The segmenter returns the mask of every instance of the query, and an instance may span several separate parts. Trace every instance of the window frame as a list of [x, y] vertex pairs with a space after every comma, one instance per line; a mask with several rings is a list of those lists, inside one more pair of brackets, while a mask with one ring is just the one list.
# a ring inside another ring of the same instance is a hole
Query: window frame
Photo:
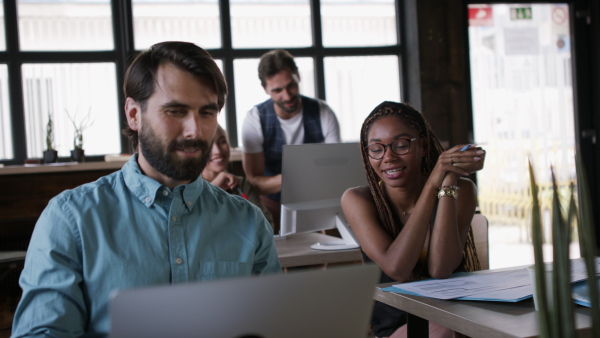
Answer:
[[[106, 51], [20, 51], [17, 10], [17, 0], [3, 0], [6, 38], [6, 51], [0, 51], [0, 64], [8, 64], [8, 77], [13, 154], [13, 159], [0, 159], [0, 164], [11, 165], [19, 165], [27, 162], [26, 138], [21, 66], [26, 63], [81, 63], [110, 62], [115, 64], [117, 84], [117, 100], [119, 108], [124, 107], [125, 98], [122, 91], [123, 80], [128, 61], [139, 51], [134, 48], [132, 5], [130, 0], [110, 0], [112, 16], [114, 50]], [[315, 68], [315, 96], [326, 101], [324, 58], [330, 57], [357, 56], [398, 56], [400, 97], [407, 97], [406, 80], [403, 76], [406, 61], [403, 57], [405, 48], [402, 43], [404, 39], [401, 23], [405, 21], [402, 15], [403, 0], [394, 0], [395, 8], [397, 43], [393, 45], [369, 47], [323, 47], [321, 19], [321, 0], [309, 0], [310, 7], [313, 45], [309, 47], [297, 48], [285, 48], [297, 57], [313, 57]], [[242, 126], [237, 126], [234, 81], [234, 59], [257, 58], [273, 48], [239, 49], [232, 48], [230, 0], [219, 0], [221, 39], [221, 48], [206, 49], [216, 59], [221, 59], [224, 75], [229, 87], [229, 94], [226, 100], [226, 126], [232, 147], [240, 146], [237, 130]], [[132, 152], [128, 138], [121, 134], [120, 143], [122, 153]], [[121, 131], [127, 126], [122, 109], [119, 109], [119, 127]], [[87, 161], [102, 161], [104, 156], [86, 156]]]

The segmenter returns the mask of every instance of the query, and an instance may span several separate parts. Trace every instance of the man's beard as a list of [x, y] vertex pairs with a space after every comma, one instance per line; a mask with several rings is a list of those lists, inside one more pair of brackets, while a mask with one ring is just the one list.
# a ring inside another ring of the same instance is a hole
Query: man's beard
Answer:
[[[301, 97], [297, 96], [287, 101], [275, 101], [275, 104], [279, 106], [281, 109], [287, 113], [292, 114], [297, 112], [300, 104], [300, 98]], [[293, 107], [289, 108], [285, 105], [285, 103], [290, 102], [292, 101], [296, 103]]]
[[[143, 128], [139, 134], [140, 150], [148, 163], [158, 172], [172, 179], [180, 181], [192, 181], [198, 178], [206, 165], [210, 154], [208, 144], [202, 140], [175, 140], [166, 145], [156, 136], [151, 128]], [[194, 158], [181, 159], [177, 158], [176, 151], [177, 148], [181, 149], [190, 148], [199, 148], [202, 154], [198, 157]]]

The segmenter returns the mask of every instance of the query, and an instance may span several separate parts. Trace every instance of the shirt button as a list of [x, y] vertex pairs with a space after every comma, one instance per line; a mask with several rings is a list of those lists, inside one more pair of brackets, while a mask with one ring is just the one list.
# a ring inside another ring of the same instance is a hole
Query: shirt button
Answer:
[[187, 203], [190, 207], [192, 205], [192, 201], [188, 201]]
[[177, 263], [175, 264], [181, 265], [183, 262], [184, 261], [180, 258], [176, 258], [175, 262]]
[[172, 216], [172, 220], [174, 223], [177, 219], [177, 217], [176, 216]]
[[162, 192], [163, 196], [168, 196], [169, 194], [169, 192], [167, 190], [163, 190]]
[[151, 198], [150, 197], [146, 197], [145, 200], [146, 204], [147, 203], [151, 202]]

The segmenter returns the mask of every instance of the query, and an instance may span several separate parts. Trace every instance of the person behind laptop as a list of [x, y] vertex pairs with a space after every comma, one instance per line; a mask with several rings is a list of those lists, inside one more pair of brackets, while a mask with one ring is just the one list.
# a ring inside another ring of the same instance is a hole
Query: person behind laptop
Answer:
[[[424, 116], [409, 105], [392, 102], [383, 102], [372, 111], [363, 123], [360, 136], [361, 152], [369, 186], [350, 188], [344, 193], [341, 200], [343, 212], [361, 247], [365, 261], [373, 261], [383, 270], [381, 283], [397, 281], [401, 283], [428, 278], [448, 278], [455, 271], [471, 271], [480, 269], [470, 226], [475, 211], [477, 198], [476, 185], [466, 176], [483, 168], [485, 151], [479, 147], [459, 145], [444, 151]], [[398, 337], [398, 328], [406, 322], [406, 316], [401, 311], [377, 302], [374, 309], [372, 323], [375, 337]], [[444, 329], [438, 326], [435, 330]]]
[[339, 125], [335, 114], [324, 101], [307, 97], [300, 94], [299, 89], [300, 78], [298, 68], [292, 55], [285, 50], [271, 50], [261, 56], [258, 68], [258, 74], [262, 87], [271, 98], [255, 106], [247, 113], [242, 126], [243, 158], [243, 168], [246, 176], [249, 180], [258, 190], [261, 195], [268, 195], [262, 200], [274, 216], [278, 228], [280, 208], [282, 145], [287, 144], [320, 143], [340, 143]]
[[271, 225], [274, 226], [273, 216], [263, 204], [257, 191], [245, 177], [235, 175], [231, 173], [227, 172], [230, 156], [230, 146], [226, 132], [219, 124], [211, 148], [211, 152], [207, 164], [202, 172], [202, 177], [209, 182], [217, 186], [231, 194], [239, 195], [247, 199], [252, 203], [259, 207]]
[[127, 69], [124, 81], [125, 113], [129, 128], [126, 132], [138, 152], [118, 171], [93, 182], [63, 192], [51, 200], [38, 220], [31, 239], [20, 281], [23, 293], [14, 318], [13, 337], [34, 336], [72, 337], [86, 335], [106, 335], [109, 330], [109, 294], [115, 290], [154, 285], [182, 283], [281, 272], [271, 227], [259, 209], [239, 196], [231, 195], [200, 178], [210, 152], [209, 146], [217, 129], [217, 116], [224, 104], [227, 88], [223, 75], [209, 54], [194, 44], [182, 42], [162, 42], [138, 54]]

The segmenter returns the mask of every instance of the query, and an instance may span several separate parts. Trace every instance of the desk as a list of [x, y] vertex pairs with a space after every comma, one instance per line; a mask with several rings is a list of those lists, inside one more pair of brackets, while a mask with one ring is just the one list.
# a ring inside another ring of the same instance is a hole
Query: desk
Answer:
[[325, 242], [333, 240], [339, 240], [339, 238], [319, 233], [304, 233], [291, 235], [284, 238], [276, 240], [275, 243], [280, 262], [283, 268], [308, 265], [316, 265], [320, 264], [345, 262], [362, 261], [362, 257], [360, 249], [343, 250], [331, 251], [315, 250], [309, 247], [318, 242]]
[[[418, 296], [381, 291], [381, 289], [399, 283], [388, 283], [377, 286], [374, 299], [400, 309], [409, 313], [409, 330], [414, 330], [413, 323], [417, 324], [418, 337], [426, 337], [428, 331], [419, 331], [428, 327], [421, 327], [431, 321], [471, 337], [535, 337], [539, 336], [537, 317], [532, 298], [517, 303], [476, 301], [442, 300]], [[592, 323], [590, 309], [575, 305], [575, 324], [578, 331], [578, 337], [592, 337], [591, 327]]]
[[17, 262], [26, 260], [25, 259], [26, 253], [26, 251], [0, 251], [0, 266], [5, 266], [5, 265], [9, 266]]

